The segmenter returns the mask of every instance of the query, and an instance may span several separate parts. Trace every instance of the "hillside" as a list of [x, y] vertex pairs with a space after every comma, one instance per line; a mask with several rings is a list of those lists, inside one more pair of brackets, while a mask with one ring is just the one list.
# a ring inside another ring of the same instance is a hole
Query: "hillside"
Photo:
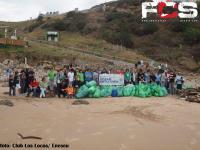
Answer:
[[[87, 54], [92, 53], [98, 56], [121, 60], [132, 63], [140, 59], [151, 59], [162, 62], [167, 62], [172, 65], [180, 68], [192, 71], [198, 71], [200, 67], [200, 25], [199, 21], [194, 23], [191, 22], [187, 23], [179, 23], [179, 20], [174, 20], [162, 23], [146, 23], [141, 21], [141, 2], [136, 0], [118, 0], [120, 1], [106, 3], [106, 8], [103, 12], [103, 5], [96, 6], [88, 10], [81, 12], [69, 12], [58, 17], [50, 18], [46, 18], [39, 16], [36, 20], [17, 23], [13, 23], [18, 29], [20, 36], [26, 37], [28, 40], [37, 42], [40, 44], [32, 43], [31, 47], [20, 51], [29, 55], [29, 51], [32, 51], [40, 57], [47, 57], [60, 59], [67, 58], [71, 59], [75, 57], [78, 59], [82, 59], [79, 50], [85, 51]], [[45, 45], [45, 38], [46, 32], [52, 30], [61, 32], [61, 40], [55, 46], [57, 47], [51, 47], [51, 43]], [[66, 49], [63, 51], [58, 50], [55, 54], [48, 51], [48, 50], [59, 49]], [[77, 50], [79, 51], [68, 51], [69, 49]], [[73, 53], [74, 56], [68, 55], [68, 53]]]

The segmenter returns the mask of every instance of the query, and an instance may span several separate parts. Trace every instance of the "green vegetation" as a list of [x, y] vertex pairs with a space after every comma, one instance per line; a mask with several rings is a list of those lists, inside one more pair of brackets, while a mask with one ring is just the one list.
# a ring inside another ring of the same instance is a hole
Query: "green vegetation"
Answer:
[[158, 28], [157, 24], [153, 23], [145, 23], [141, 25], [140, 26], [137, 30], [136, 28], [135, 34], [139, 35], [137, 36], [142, 36], [150, 34], [152, 34], [157, 31], [158, 31], [159, 27]]
[[187, 28], [184, 32], [183, 36], [184, 34], [184, 41], [189, 44], [196, 44], [200, 42], [200, 29], [194, 28]]

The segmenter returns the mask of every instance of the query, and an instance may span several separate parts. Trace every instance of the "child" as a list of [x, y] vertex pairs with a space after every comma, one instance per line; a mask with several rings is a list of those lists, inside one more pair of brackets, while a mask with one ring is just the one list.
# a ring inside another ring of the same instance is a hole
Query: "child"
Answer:
[[41, 93], [40, 94], [40, 98], [45, 98], [46, 96], [46, 90], [48, 86], [48, 82], [47, 84], [46, 79], [45, 76], [40, 83], [40, 87]]
[[73, 86], [69, 85], [67, 89], [66, 90], [68, 97], [69, 98], [71, 99], [75, 97], [75, 90]]
[[33, 93], [33, 95], [31, 96], [36, 97], [38, 96], [37, 92], [39, 85], [39, 81], [38, 83], [36, 79], [35, 79], [29, 84], [29, 88], [27, 96], [28, 98], [30, 95], [32, 91]]

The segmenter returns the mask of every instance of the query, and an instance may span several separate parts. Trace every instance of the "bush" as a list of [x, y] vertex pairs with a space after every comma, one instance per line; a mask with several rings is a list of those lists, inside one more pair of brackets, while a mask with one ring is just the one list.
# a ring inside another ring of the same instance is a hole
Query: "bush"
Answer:
[[56, 20], [52, 25], [53, 29], [55, 30], [62, 31], [66, 30], [66, 25], [67, 27], [66, 23], [65, 23], [61, 20]]
[[1, 38], [5, 37], [4, 33], [0, 32], [0, 38]]
[[82, 32], [84, 34], [89, 34], [94, 32], [98, 29], [94, 26], [90, 25], [86, 25]]
[[117, 2], [118, 4], [117, 3], [118, 7], [123, 6], [121, 5], [125, 5], [132, 6], [130, 5], [139, 6], [141, 4], [142, 0], [120, 0]]
[[170, 27], [171, 31], [176, 32], [183, 32], [191, 25], [189, 23], [175, 22], [173, 22]]
[[39, 22], [43, 21], [43, 15], [41, 14], [40, 13], [37, 19], [38, 23]]
[[39, 21], [41, 22], [36, 22], [31, 25], [24, 30], [28, 30], [28, 32], [31, 32], [35, 29], [43, 24], [43, 21]]
[[67, 25], [66, 28], [66, 30], [72, 32], [82, 32], [82, 31], [85, 27], [88, 22], [87, 17], [87, 15], [82, 13], [77, 13], [73, 11], [68, 13], [67, 14], [64, 19], [64, 23], [65, 21]]
[[140, 36], [147, 35], [148, 34], [152, 34], [157, 31], [158, 31], [159, 27], [154, 23], [148, 23], [141, 25], [141, 27], [135, 30], [135, 34], [139, 35]]
[[103, 32], [103, 38], [107, 41], [117, 45], [121, 45], [126, 47], [128, 48], [132, 48], [134, 44], [132, 39], [131, 34], [130, 34], [126, 32], [110, 32], [107, 30]]
[[200, 42], [200, 29], [196, 28], [189, 28], [185, 30], [183, 35], [184, 37], [184, 41], [189, 44], [196, 44]]

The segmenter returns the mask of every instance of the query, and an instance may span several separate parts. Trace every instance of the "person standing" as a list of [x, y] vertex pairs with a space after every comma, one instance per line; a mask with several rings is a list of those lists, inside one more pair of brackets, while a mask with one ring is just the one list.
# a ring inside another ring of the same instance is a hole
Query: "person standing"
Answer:
[[182, 85], [183, 87], [184, 80], [180, 73], [178, 73], [175, 80], [176, 84], [177, 91], [178, 90], [182, 90]]
[[79, 82], [80, 86], [84, 85], [85, 79], [84, 78], [84, 74], [82, 70], [81, 69], [77, 71], [77, 79], [80, 83]]
[[157, 85], [161, 85], [161, 75], [159, 71], [156, 75], [156, 83]]
[[21, 91], [20, 80], [19, 72], [17, 71], [16, 70], [14, 77], [14, 81], [17, 91], [17, 95], [19, 95]]
[[93, 73], [93, 80], [96, 81], [97, 84], [99, 84], [99, 74], [97, 70], [94, 70]]
[[72, 87], [73, 86], [74, 78], [74, 74], [73, 69], [69, 69], [71, 70], [69, 71], [67, 77], [68, 75], [68, 79], [69, 83], [68, 86]]
[[16, 94], [16, 84], [15, 84], [13, 75], [10, 75], [9, 78], [9, 96], [15, 96]]
[[59, 69], [58, 68], [56, 75], [56, 84], [57, 94], [60, 99], [62, 91], [62, 86], [63, 72]]
[[156, 77], [154, 73], [152, 72], [154, 71], [151, 71], [150, 76], [150, 83], [155, 83], [156, 81]]
[[161, 87], [165, 87], [166, 83], [165, 84], [166, 80], [166, 75], [167, 74], [163, 73], [161, 75]]
[[85, 73], [85, 81], [88, 82], [92, 81], [93, 79], [93, 74], [88, 68], [87, 71]]
[[133, 68], [132, 73], [132, 82], [135, 86], [137, 82], [136, 78], [137, 80], [136, 76], [137, 78], [137, 72], [135, 68]]
[[27, 93], [26, 92], [25, 90], [26, 86], [26, 75], [24, 70], [22, 70], [20, 76], [20, 82], [21, 90], [21, 94]]
[[138, 74], [137, 79], [139, 83], [144, 83], [144, 73], [142, 69], [140, 69]]
[[51, 95], [52, 94], [54, 94], [54, 83], [56, 74], [53, 68], [52, 67], [48, 73], [49, 87]]
[[131, 73], [129, 69], [126, 69], [126, 71], [124, 75], [125, 85], [131, 84], [131, 80], [132, 78]]
[[149, 69], [143, 74], [145, 75], [144, 79], [146, 84], [150, 83], [150, 70]]
[[176, 74], [174, 72], [170, 72], [169, 79], [169, 93], [172, 95], [176, 94], [175, 93], [175, 82]]

